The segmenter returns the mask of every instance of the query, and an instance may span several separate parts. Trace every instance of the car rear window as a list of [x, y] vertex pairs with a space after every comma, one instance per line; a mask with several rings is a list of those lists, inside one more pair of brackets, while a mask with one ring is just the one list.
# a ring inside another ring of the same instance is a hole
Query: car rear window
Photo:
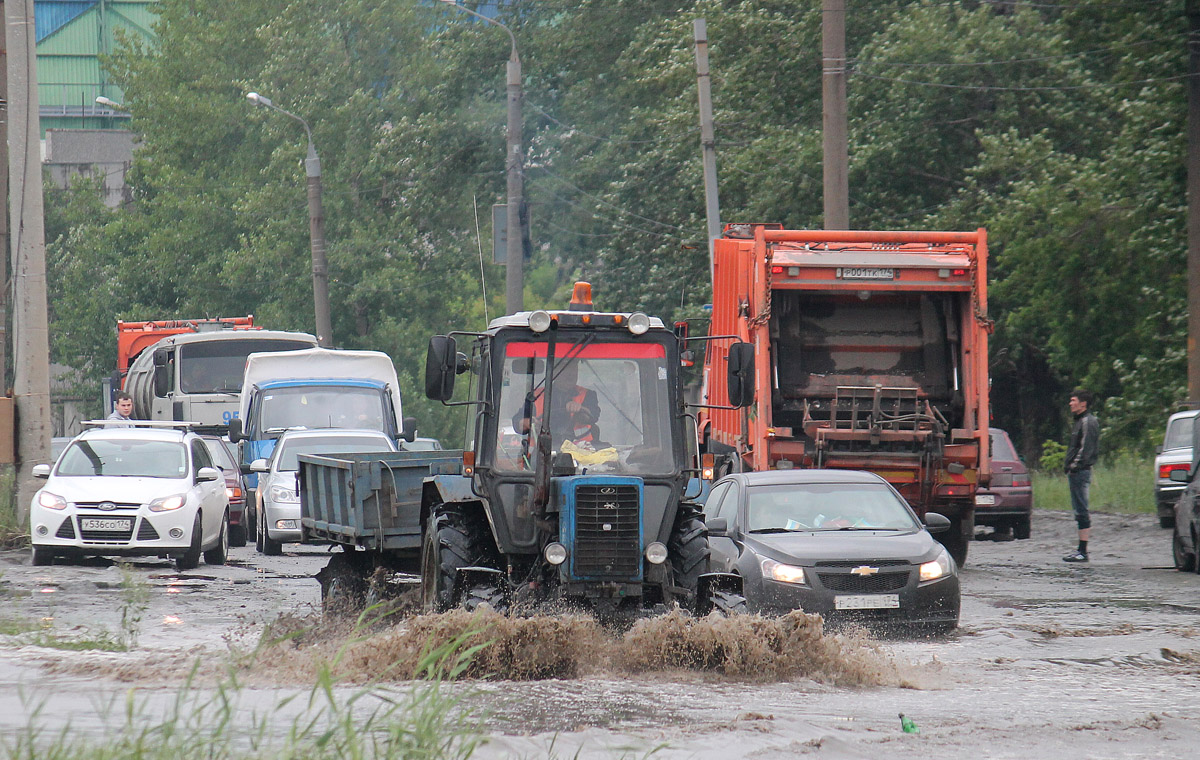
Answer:
[[1019, 458], [1007, 434], [1001, 431], [994, 431], [990, 437], [992, 449], [991, 454], [991, 458], [995, 460], [1006, 461], [1017, 461]]
[[1192, 444], [1192, 428], [1195, 417], [1176, 418], [1168, 423], [1163, 449], [1189, 448]]
[[64, 451], [55, 473], [59, 476], [76, 476], [83, 477], [100, 476], [123, 477], [182, 478], [189, 473], [185, 446], [178, 443], [166, 441], [111, 440], [88, 439], [74, 442]]

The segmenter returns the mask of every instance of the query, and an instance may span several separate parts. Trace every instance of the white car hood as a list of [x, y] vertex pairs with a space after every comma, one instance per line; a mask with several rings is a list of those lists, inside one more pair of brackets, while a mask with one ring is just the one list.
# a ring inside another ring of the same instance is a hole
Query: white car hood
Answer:
[[191, 488], [190, 479], [106, 476], [102, 477], [54, 477], [49, 480], [43, 489], [64, 498], [69, 502], [93, 502], [106, 501], [143, 504], [160, 497], [189, 492]]

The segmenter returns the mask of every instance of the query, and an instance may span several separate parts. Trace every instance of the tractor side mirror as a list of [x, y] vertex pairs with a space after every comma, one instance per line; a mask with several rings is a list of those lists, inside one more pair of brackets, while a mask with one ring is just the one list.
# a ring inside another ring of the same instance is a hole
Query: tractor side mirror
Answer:
[[736, 407], [745, 407], [754, 403], [755, 385], [754, 345], [746, 342], [738, 342], [731, 345], [728, 352], [728, 381], [729, 405]]
[[455, 340], [450, 336], [439, 335], [431, 338], [428, 346], [425, 376], [425, 391], [428, 398], [444, 402], [450, 400], [453, 396], [455, 377], [458, 364], [458, 354]]

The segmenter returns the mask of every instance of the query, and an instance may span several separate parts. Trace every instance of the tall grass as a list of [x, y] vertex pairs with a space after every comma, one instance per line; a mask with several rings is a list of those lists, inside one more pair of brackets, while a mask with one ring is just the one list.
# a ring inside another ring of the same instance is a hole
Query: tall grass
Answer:
[[[1093, 470], [1089, 496], [1090, 508], [1097, 511], [1127, 514], [1154, 514], [1156, 510], [1153, 494], [1154, 482], [1153, 461], [1149, 458], [1127, 453], [1120, 453], [1103, 459]], [[1071, 507], [1067, 477], [1060, 470], [1031, 472], [1035, 507], [1069, 511]]]
[[48, 713], [45, 702], [26, 704], [26, 713], [31, 716], [24, 730], [0, 738], [0, 756], [32, 760], [239, 760], [248, 757], [288, 760], [467, 760], [482, 741], [479, 719], [464, 708], [465, 689], [447, 693], [442, 684], [461, 676], [480, 647], [466, 645], [474, 631], [425, 653], [420, 664], [423, 678], [404, 687], [384, 686], [385, 673], [370, 685], [348, 689], [336, 688], [337, 657], [322, 668], [314, 686], [306, 692], [283, 697], [267, 708], [244, 709], [246, 705], [261, 705], [262, 694], [247, 692], [232, 666], [214, 687], [198, 683], [199, 663], [166, 707], [130, 693], [103, 732], [72, 734], [69, 728], [51, 728], [38, 724]]
[[0, 465], [0, 548], [17, 548], [25, 545], [28, 535], [27, 530], [16, 507], [16, 473], [14, 465]]

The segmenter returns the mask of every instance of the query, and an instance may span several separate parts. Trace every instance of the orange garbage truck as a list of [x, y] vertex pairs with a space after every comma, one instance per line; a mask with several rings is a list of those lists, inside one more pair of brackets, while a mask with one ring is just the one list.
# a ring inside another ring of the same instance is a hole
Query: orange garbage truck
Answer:
[[[725, 471], [801, 468], [841, 468], [873, 471], [893, 485], [922, 518], [931, 511], [944, 515], [952, 527], [938, 536], [961, 566], [974, 532], [975, 489], [989, 481], [989, 390], [986, 231], [796, 231], [769, 224], [728, 225], [714, 245], [712, 321], [703, 378], [705, 408], [699, 418], [706, 451], [715, 454]], [[754, 345], [755, 402], [744, 410], [719, 406], [726, 395], [727, 346], [736, 340]]]

